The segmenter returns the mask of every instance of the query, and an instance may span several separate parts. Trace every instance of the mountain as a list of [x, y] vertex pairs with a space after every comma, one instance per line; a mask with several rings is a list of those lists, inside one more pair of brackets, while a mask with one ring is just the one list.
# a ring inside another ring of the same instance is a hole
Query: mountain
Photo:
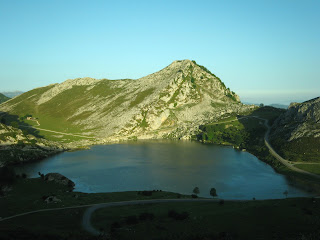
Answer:
[[10, 98], [0, 93], [0, 104], [10, 99]]
[[22, 94], [24, 92], [20, 91], [14, 91], [10, 92], [1, 92], [2, 94], [10, 98], [12, 98]]
[[20, 117], [29, 114], [38, 119], [42, 128], [59, 132], [74, 133], [96, 137], [103, 141], [125, 140], [139, 138], [143, 139], [158, 138], [189, 138], [197, 130], [199, 125], [215, 120], [226, 114], [241, 113], [253, 107], [242, 104], [236, 94], [226, 87], [224, 83], [207, 69], [193, 61], [187, 60], [175, 61], [163, 69], [157, 72], [136, 80], [127, 79], [119, 80], [84, 78], [71, 79], [59, 84], [55, 84], [35, 89], [20, 95], [0, 106], [1, 111]]
[[301, 103], [291, 103], [287, 111], [278, 117], [272, 126], [271, 137], [272, 142], [281, 153], [290, 160], [303, 161], [320, 161], [320, 97]]

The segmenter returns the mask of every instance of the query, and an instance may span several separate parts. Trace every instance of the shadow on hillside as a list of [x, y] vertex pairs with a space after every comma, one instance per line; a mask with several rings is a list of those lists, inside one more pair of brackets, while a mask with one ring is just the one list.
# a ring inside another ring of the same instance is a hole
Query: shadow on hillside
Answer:
[[[257, 109], [256, 109], [249, 114], [247, 115], [240, 115], [239, 114], [238, 119], [240, 122], [241, 118], [248, 117], [257, 117], [261, 118], [266, 119], [269, 121], [269, 125], [271, 126], [277, 117], [286, 111], [285, 109], [282, 109], [269, 106], [265, 106]], [[240, 121], [239, 119], [240, 117]]]
[[247, 115], [241, 115], [237, 116], [238, 121], [244, 126], [244, 131], [250, 135], [246, 140], [246, 146], [264, 145], [264, 137], [267, 130], [267, 128], [265, 125], [265, 120], [269, 120], [268, 121], [269, 126], [272, 126], [273, 122], [285, 111], [284, 109], [276, 108], [268, 106], [264, 106], [266, 107], [261, 107], [257, 109], [256, 109], [249, 114]]
[[18, 115], [16, 115], [10, 114], [6, 112], [0, 111], [0, 123], [17, 128], [18, 128], [24, 132], [26, 132], [29, 134], [33, 135], [38, 138], [44, 138], [44, 136], [40, 135], [40, 134], [39, 130], [38, 130], [31, 125], [21, 120], [20, 119]]

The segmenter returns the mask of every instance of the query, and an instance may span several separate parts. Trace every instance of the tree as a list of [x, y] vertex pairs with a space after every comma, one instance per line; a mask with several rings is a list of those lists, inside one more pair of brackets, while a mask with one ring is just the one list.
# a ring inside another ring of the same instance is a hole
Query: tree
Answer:
[[211, 196], [213, 197], [217, 196], [216, 189], [215, 188], [211, 188], [210, 193]]
[[286, 197], [287, 199], [288, 192], [286, 189], [283, 193]]
[[198, 187], [196, 187], [193, 189], [193, 193], [197, 195], [198, 193], [199, 195], [200, 191]]

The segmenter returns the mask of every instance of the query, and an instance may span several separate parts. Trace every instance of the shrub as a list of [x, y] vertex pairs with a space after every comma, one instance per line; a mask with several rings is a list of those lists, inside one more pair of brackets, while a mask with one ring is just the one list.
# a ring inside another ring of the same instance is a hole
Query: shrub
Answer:
[[194, 195], [195, 194], [199, 194], [200, 192], [199, 188], [197, 187], [196, 186], [193, 190]]
[[152, 191], [142, 191], [142, 193], [141, 194], [145, 196], [152, 196]]

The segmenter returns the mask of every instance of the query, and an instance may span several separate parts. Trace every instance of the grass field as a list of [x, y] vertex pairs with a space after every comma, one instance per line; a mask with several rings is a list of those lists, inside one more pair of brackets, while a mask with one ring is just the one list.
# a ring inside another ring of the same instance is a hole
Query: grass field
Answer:
[[[318, 239], [311, 237], [319, 235], [320, 217], [320, 199], [301, 198], [299, 199], [290, 199], [234, 202], [230, 201], [207, 203], [171, 203], [138, 205], [119, 207], [106, 208], [98, 210], [94, 213], [92, 219], [94, 226], [98, 229], [104, 229], [114, 239], [227, 239]], [[2, 217], [33, 210], [107, 202], [124, 201], [143, 199], [180, 198], [189, 198], [191, 197], [173, 193], [156, 191], [150, 196], [145, 196], [138, 192], [100, 193], [89, 194], [73, 192], [67, 192], [67, 188], [55, 183], [48, 183], [37, 177], [37, 179], [20, 179], [15, 182], [7, 196], [0, 198], [0, 212]], [[82, 229], [81, 222], [85, 207], [76, 209], [60, 210], [31, 214], [0, 222], [0, 239], [96, 239]], [[54, 195], [63, 202], [48, 204], [44, 202], [42, 196]], [[184, 218], [179, 220], [167, 215], [172, 210], [179, 214], [185, 213]], [[141, 216], [144, 212], [152, 215], [154, 219], [142, 220]], [[128, 221], [131, 217], [137, 221]]]
[[295, 167], [296, 167], [303, 170], [313, 173], [318, 174], [320, 175], [320, 164], [296, 164]]
[[[109, 202], [131, 200], [151, 199], [170, 198], [177, 198], [177, 194], [168, 192], [155, 192], [150, 196], [144, 196], [135, 191], [116, 193], [90, 193], [90, 194], [78, 192], [69, 192], [67, 187], [57, 184], [51, 182], [47, 182], [39, 178], [29, 179], [20, 179], [16, 180], [16, 181], [12, 187], [12, 189], [7, 196], [0, 198], [0, 206], [1, 217], [5, 217], [21, 213], [40, 209], [44, 209], [91, 204]], [[44, 203], [43, 196], [51, 196], [54, 195], [62, 202], [51, 204]], [[183, 195], [179, 197], [189, 198], [192, 196], [185, 196]]]
[[[30, 179], [18, 178], [11, 187], [13, 189], [5, 196], [0, 198], [0, 217], [2, 218], [26, 212], [42, 209], [58, 208], [72, 206], [76, 206], [100, 203], [132, 200], [153, 199], [188, 198], [192, 197], [174, 193], [158, 191], [152, 192], [152, 196], [146, 196], [136, 191], [112, 193], [91, 193], [69, 192], [67, 187], [51, 182], [46, 182], [40, 178]], [[83, 239], [84, 236], [89, 236], [89, 234], [83, 232], [80, 225], [84, 209], [86, 208], [76, 208], [78, 209], [61, 210], [38, 213], [36, 213], [0, 222], [0, 239], [15, 239], [21, 237], [20, 235], [36, 234], [32, 239], [37, 239], [38, 236], [42, 236], [49, 232], [52, 235], [56, 235], [69, 238], [70, 233], [72, 235], [71, 239]], [[44, 200], [45, 196], [56, 196], [61, 202], [47, 204]], [[13, 235], [17, 233], [19, 235]]]
[[[134, 206], [118, 207], [101, 209], [95, 212], [92, 219], [97, 229], [103, 229], [107, 232], [111, 232], [114, 239], [298, 239], [299, 236], [315, 233], [319, 230], [320, 201], [312, 202], [312, 199], [285, 199], [283, 200], [276, 200], [254, 201], [240, 202], [208, 203], [176, 203], [156, 204], [140, 206]], [[178, 213], [186, 212], [189, 216], [183, 220], [178, 220], [168, 217], [168, 213], [171, 209]], [[154, 216], [154, 220], [140, 220], [139, 217], [144, 213], [148, 213]], [[135, 215], [138, 221], [133, 222], [128, 220], [129, 218], [133, 219]]]

